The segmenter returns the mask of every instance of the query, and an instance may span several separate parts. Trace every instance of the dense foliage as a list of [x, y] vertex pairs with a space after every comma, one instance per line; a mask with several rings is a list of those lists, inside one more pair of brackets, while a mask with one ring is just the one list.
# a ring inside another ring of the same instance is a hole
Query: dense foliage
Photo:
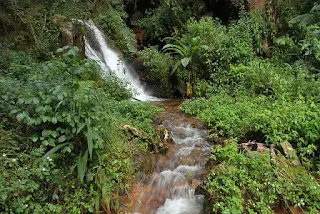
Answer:
[[[194, 23], [192, 29], [200, 29], [205, 26], [204, 32], [212, 32], [216, 40], [208, 39], [198, 31], [188, 37], [188, 31], [181, 39], [200, 36], [211, 51], [202, 55], [202, 60], [197, 61], [197, 74], [196, 95], [203, 98], [188, 101], [181, 107], [185, 112], [195, 115], [208, 124], [212, 138], [220, 142], [222, 138], [237, 138], [240, 144], [252, 140], [281, 150], [283, 142], [290, 142], [296, 151], [302, 165], [314, 173], [320, 173], [319, 123], [319, 61], [319, 20], [317, 15], [319, 8], [319, 4], [306, 6], [309, 10], [290, 7], [291, 14], [282, 11], [291, 5], [279, 4], [277, 10], [279, 17], [271, 17], [267, 20], [260, 19], [257, 13], [245, 15], [227, 27], [216, 27], [216, 33], [212, 28], [213, 24], [207, 24], [204, 19]], [[250, 155], [240, 152], [234, 143], [223, 147], [219, 146], [212, 150], [212, 158], [220, 163], [217, 167], [211, 170], [205, 188], [209, 193], [213, 202], [213, 212], [224, 213], [268, 213], [272, 212], [271, 208], [279, 203], [284, 196], [290, 205], [298, 206], [310, 213], [316, 213], [319, 209], [317, 200], [319, 192], [308, 192], [307, 186], [317, 186], [311, 175], [302, 176], [305, 172], [292, 172], [291, 178], [298, 185], [297, 189], [286, 189], [290, 184], [290, 180], [277, 172], [290, 171], [297, 167], [287, 163], [287, 169], [282, 168], [283, 160], [270, 165], [270, 156], [260, 154]], [[272, 183], [278, 187], [276, 192], [269, 188], [260, 189], [259, 183], [263, 184], [268, 182]], [[295, 174], [301, 174], [301, 180], [293, 175]], [[303, 203], [296, 200], [296, 198], [303, 198]], [[261, 17], [271, 15], [260, 13]], [[215, 22], [217, 26], [221, 26], [219, 22]], [[304, 12], [299, 16], [299, 10]], [[308, 201], [312, 198], [317, 201]], [[251, 189], [257, 187], [258, 191]]]
[[69, 1], [61, 0], [49, 2], [49, 1], [14, 0], [2, 1], [0, 11], [1, 14], [0, 21], [1, 28], [0, 37], [2, 45], [16, 50], [25, 50], [40, 58], [49, 59], [56, 49], [60, 47], [59, 28], [53, 23], [54, 15], [59, 14], [64, 16], [68, 19], [76, 19], [85, 20], [92, 19], [104, 30], [110, 42], [122, 50], [126, 56], [132, 57], [136, 50], [136, 44], [134, 35], [130, 29], [125, 23], [127, 15], [124, 9], [124, 5], [123, 1], [113, 1], [105, 0], [99, 1], [73, 0]]
[[[299, 207], [310, 213], [319, 213], [319, 186], [311, 174], [320, 173], [319, 77], [320, 61], [320, 4], [310, 0], [271, 0], [257, 6], [254, 1], [194, 0], [160, 0], [143, 1], [103, 0], [99, 1], [77, 0], [38, 1], [30, 0], [0, 0], [0, 97], [0, 212], [9, 213], [90, 213], [103, 211], [107, 213], [119, 212], [120, 207], [119, 196], [126, 193], [128, 186], [128, 178], [132, 176], [138, 166], [133, 159], [137, 152], [144, 152], [153, 147], [154, 131], [151, 120], [162, 111], [147, 103], [131, 101], [131, 92], [126, 90], [126, 84], [112, 75], [102, 77], [100, 68], [95, 61], [78, 57], [79, 47], [61, 47], [60, 29], [52, 21], [57, 14], [68, 19], [92, 20], [103, 30], [109, 43], [122, 52], [124, 58], [139, 62], [144, 66], [139, 77], [154, 86], [156, 95], [162, 97], [195, 97], [182, 105], [184, 112], [195, 115], [207, 124], [212, 139], [222, 144], [212, 149], [211, 160], [217, 165], [211, 169], [204, 186], [209, 196], [213, 213], [272, 213], [272, 208], [283, 202]], [[239, 144], [254, 140], [270, 149], [265, 153], [240, 149]], [[300, 165], [294, 165], [281, 148], [283, 142], [289, 142], [297, 153]], [[143, 137], [134, 136], [123, 127], [132, 127], [143, 133]], [[228, 11], [220, 11], [220, 5], [227, 5]], [[137, 50], [138, 36], [141, 50]], [[223, 139], [237, 139], [222, 143]], [[137, 36], [133, 35], [133, 30], [140, 32]], [[277, 157], [271, 152], [272, 148], [277, 152]]]
[[157, 47], [151, 46], [151, 47], [143, 49], [144, 50], [139, 51], [138, 55], [143, 64], [147, 69], [145, 69], [144, 74], [144, 75], [146, 79], [149, 83], [154, 84], [160, 83], [160, 90], [155, 92], [158, 96], [166, 97], [169, 94], [173, 94], [174, 89], [178, 89], [178, 87], [177, 86], [172, 84], [175, 78], [174, 76], [170, 75], [171, 71], [169, 66], [172, 62], [172, 60], [169, 55], [166, 55], [162, 53], [157, 50]]
[[145, 132], [151, 137], [153, 136], [152, 120], [161, 110], [146, 103], [140, 103], [128, 100], [132, 96], [125, 88], [125, 84], [121, 82], [111, 75], [105, 79], [101, 78], [99, 66], [93, 61], [87, 59], [83, 60], [77, 56], [77, 47], [68, 52], [49, 61], [43, 62], [37, 62], [27, 55], [21, 52], [10, 51], [2, 53], [3, 58], [0, 82], [1, 99], [0, 103], [1, 115], [1, 174], [0, 178], [1, 194], [1, 212], [13, 213], [56, 213], [67, 212], [75, 213], [105, 210], [109, 212], [119, 209], [119, 204], [117, 197], [127, 189], [126, 181], [135, 172], [135, 166], [130, 165], [135, 150], [133, 145], [129, 143], [130, 135], [121, 129], [121, 124], [132, 125]]
[[273, 213], [272, 208], [284, 200], [288, 203], [308, 209], [309, 213], [316, 213], [320, 208], [320, 187], [313, 177], [307, 173], [303, 167], [292, 166], [284, 157], [278, 155], [276, 161], [268, 154], [264, 154], [247, 151], [238, 152], [238, 148], [235, 142], [227, 142], [225, 146], [218, 145], [212, 151], [211, 158], [220, 162], [217, 167], [208, 174], [208, 181], [205, 186], [215, 203], [212, 210], [216, 213]]

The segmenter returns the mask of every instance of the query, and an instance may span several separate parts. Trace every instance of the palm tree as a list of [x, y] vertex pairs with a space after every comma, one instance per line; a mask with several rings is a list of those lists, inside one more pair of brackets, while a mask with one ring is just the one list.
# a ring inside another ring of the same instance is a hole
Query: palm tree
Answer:
[[209, 46], [205, 45], [200, 45], [201, 41], [200, 37], [196, 37], [192, 38], [190, 43], [186, 44], [177, 39], [170, 37], [168, 37], [164, 40], [176, 42], [175, 43], [177, 44], [170, 44], [170, 43], [166, 45], [162, 48], [165, 52], [168, 52], [175, 55], [179, 55], [181, 57], [180, 58], [176, 63], [174, 67], [172, 72], [175, 72], [180, 65], [181, 65], [186, 68], [188, 65], [189, 67], [189, 80], [187, 84], [187, 95], [190, 99], [193, 96], [195, 87], [195, 80], [194, 63], [194, 59], [197, 53], [202, 49], [207, 50]]

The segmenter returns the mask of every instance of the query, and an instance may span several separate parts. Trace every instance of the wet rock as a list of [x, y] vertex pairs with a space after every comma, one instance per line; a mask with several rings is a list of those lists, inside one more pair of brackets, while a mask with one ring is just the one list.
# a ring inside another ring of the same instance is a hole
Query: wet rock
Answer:
[[156, 137], [159, 141], [164, 142], [168, 142], [170, 138], [170, 134], [166, 128], [162, 127], [158, 127], [156, 128], [155, 129], [155, 139]]
[[204, 199], [203, 208], [202, 213], [205, 214], [211, 214], [213, 213], [212, 209], [213, 211], [213, 204], [214, 204], [210, 199], [210, 195], [205, 189], [203, 186], [204, 185], [200, 185], [196, 187], [195, 194], [200, 195], [200, 194], [205, 196]]
[[84, 26], [80, 23], [75, 20], [71, 20], [66, 18], [66, 17], [61, 15], [55, 14], [53, 18], [53, 22], [55, 25], [59, 27], [61, 40], [61, 45], [64, 46], [69, 46], [69, 50], [70, 49], [76, 45], [79, 49], [79, 53], [80, 57], [84, 58], [85, 56], [85, 49], [84, 30]]
[[166, 154], [169, 148], [168, 147], [166, 143], [160, 143], [159, 146], [159, 153], [162, 154]]
[[248, 153], [252, 153], [256, 152], [264, 154], [270, 153], [270, 149], [266, 146], [268, 145], [262, 143], [258, 143], [254, 141], [250, 141], [246, 143], [243, 143], [239, 144], [239, 148], [241, 149], [245, 149], [247, 152]]
[[283, 142], [282, 144], [281, 142], [281, 147], [283, 152], [286, 156], [286, 157], [290, 159], [293, 165], [300, 165], [299, 159], [297, 155], [295, 150], [289, 142]]

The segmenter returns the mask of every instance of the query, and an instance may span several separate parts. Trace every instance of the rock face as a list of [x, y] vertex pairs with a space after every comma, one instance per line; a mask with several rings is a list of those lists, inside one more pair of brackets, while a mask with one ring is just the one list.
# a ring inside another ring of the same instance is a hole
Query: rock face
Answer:
[[298, 157], [296, 153], [296, 151], [289, 142], [285, 142], [281, 143], [281, 145], [283, 152], [286, 156], [291, 162], [292, 164], [296, 166], [300, 165], [300, 162]]
[[69, 48], [76, 46], [79, 48], [79, 53], [80, 57], [84, 58], [85, 56], [85, 46], [84, 33], [84, 29], [83, 25], [75, 20], [70, 20], [65, 17], [61, 15], [56, 14], [53, 19], [53, 23], [57, 26], [58, 26], [60, 30], [61, 44], [63, 46], [69, 46]]

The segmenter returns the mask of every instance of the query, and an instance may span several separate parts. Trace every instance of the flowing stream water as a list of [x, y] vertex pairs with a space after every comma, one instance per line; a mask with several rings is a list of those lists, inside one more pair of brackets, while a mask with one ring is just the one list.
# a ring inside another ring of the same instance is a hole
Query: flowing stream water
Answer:
[[[182, 102], [163, 101], [154, 104], [164, 107], [166, 111], [161, 118], [159, 126], [165, 128], [170, 134], [170, 141], [166, 155], [159, 155], [156, 169], [150, 181], [139, 192], [136, 198], [133, 200], [132, 205], [127, 212], [131, 213], [152, 214], [198, 214], [202, 213], [204, 196], [195, 192], [196, 187], [203, 182], [203, 177], [206, 172], [205, 165], [211, 146], [206, 142], [207, 132], [199, 126], [200, 122], [178, 110], [178, 106]], [[85, 38], [86, 44], [86, 56], [99, 62], [105, 74], [113, 73], [119, 78], [127, 81], [138, 94], [134, 97], [139, 100], [144, 100], [152, 101], [158, 100], [149, 93], [146, 87], [140, 80], [136, 72], [120, 58], [119, 54], [108, 45], [102, 32], [91, 22], [83, 22], [89, 30], [89, 36]]]
[[179, 111], [178, 107], [182, 101], [162, 101], [153, 104], [163, 107], [166, 111], [159, 119], [159, 126], [168, 130], [170, 138], [166, 155], [159, 155], [156, 168], [151, 180], [142, 191], [139, 191], [130, 211], [131, 213], [154, 214], [201, 214], [203, 209], [204, 196], [195, 192], [197, 186], [203, 182], [204, 175], [207, 173], [205, 167], [212, 146], [206, 141], [208, 134], [203, 128], [203, 124], [194, 118]]
[[[135, 91], [135, 100], [148, 101], [153, 101], [154, 105], [162, 107], [166, 110], [158, 120], [159, 126], [165, 128], [169, 133], [169, 141], [166, 143], [169, 151], [164, 155], [157, 155], [157, 164], [154, 173], [149, 181], [141, 186], [136, 185], [136, 191], [133, 189], [130, 205], [128, 205], [125, 213], [144, 214], [199, 214], [203, 213], [203, 209], [204, 195], [197, 194], [196, 189], [203, 181], [204, 177], [207, 172], [205, 168], [212, 146], [206, 140], [208, 137], [207, 131], [203, 129], [203, 124], [191, 116], [183, 113], [178, 108], [182, 101], [174, 101], [159, 99], [153, 96], [148, 88], [144, 83], [140, 81], [139, 76], [132, 67], [122, 60], [119, 54], [107, 43], [103, 34], [92, 22], [85, 22], [78, 20], [88, 28], [90, 34], [85, 38], [86, 48], [86, 56], [91, 59], [96, 60], [101, 66], [104, 77], [108, 79], [108, 75], [113, 74], [129, 84], [128, 88]], [[279, 206], [273, 210], [276, 213], [282, 214], [287, 213], [283, 206]], [[292, 208], [292, 213], [297, 214], [303, 213], [300, 209]]]

